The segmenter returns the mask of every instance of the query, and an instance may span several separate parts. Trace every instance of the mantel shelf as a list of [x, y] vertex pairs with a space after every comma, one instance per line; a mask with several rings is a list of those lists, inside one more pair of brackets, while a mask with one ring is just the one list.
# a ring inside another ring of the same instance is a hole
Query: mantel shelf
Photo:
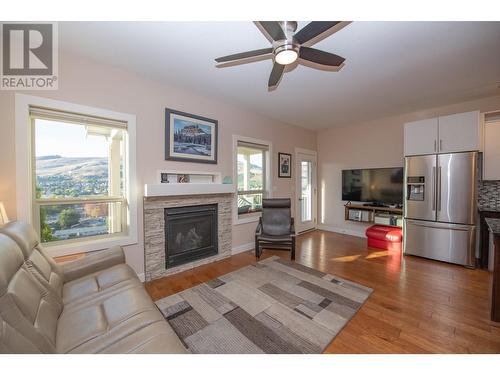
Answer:
[[145, 184], [144, 191], [144, 196], [147, 197], [173, 196], [188, 195], [224, 194], [234, 193], [236, 192], [235, 185], [231, 184], [209, 183], [162, 183], [160, 184]]

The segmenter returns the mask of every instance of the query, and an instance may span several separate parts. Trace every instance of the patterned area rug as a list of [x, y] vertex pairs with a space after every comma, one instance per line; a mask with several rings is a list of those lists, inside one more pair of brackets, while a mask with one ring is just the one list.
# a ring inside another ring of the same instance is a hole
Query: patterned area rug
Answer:
[[321, 353], [353, 316], [371, 294], [372, 289], [275, 256], [179, 293], [157, 301], [157, 305], [187, 348], [194, 353]]

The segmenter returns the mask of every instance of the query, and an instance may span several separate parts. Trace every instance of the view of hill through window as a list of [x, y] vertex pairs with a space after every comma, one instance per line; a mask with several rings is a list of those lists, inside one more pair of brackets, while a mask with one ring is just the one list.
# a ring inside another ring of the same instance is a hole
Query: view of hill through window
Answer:
[[[48, 120], [36, 119], [35, 124], [35, 146], [36, 164], [35, 168], [36, 182], [36, 197], [40, 205], [40, 230], [43, 243], [45, 242], [113, 233], [109, 218], [111, 212], [122, 212], [119, 208], [121, 202], [91, 202], [87, 203], [83, 200], [101, 197], [111, 196], [110, 174], [111, 161], [110, 157], [111, 131], [107, 133], [100, 130], [94, 134], [86, 125], [62, 123]], [[123, 190], [122, 177], [122, 161], [118, 160], [118, 165], [120, 172], [119, 191]], [[49, 204], [43, 204], [44, 199], [56, 200], [61, 199], [61, 203]], [[82, 200], [81, 202], [63, 203], [67, 199]]]

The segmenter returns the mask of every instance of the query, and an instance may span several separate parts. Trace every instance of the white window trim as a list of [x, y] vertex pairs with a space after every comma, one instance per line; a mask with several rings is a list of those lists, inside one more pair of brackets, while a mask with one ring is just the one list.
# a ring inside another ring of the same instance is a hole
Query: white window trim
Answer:
[[238, 141], [253, 143], [267, 146], [269, 150], [266, 157], [266, 172], [265, 181], [266, 197], [271, 199], [273, 188], [273, 167], [272, 163], [273, 157], [272, 142], [265, 140], [248, 137], [237, 135], [233, 135], [233, 181], [236, 187], [233, 211], [233, 225], [238, 225], [257, 222], [262, 215], [259, 213], [249, 214], [250, 216], [242, 218], [239, 217], [238, 212], [238, 199], [237, 188], [238, 184], [237, 175], [238, 177], [237, 168], [237, 147]]
[[75, 240], [68, 243], [45, 245], [46, 250], [53, 256], [60, 256], [106, 249], [115, 245], [125, 246], [138, 243], [137, 216], [137, 190], [136, 167], [136, 116], [128, 114], [56, 100], [20, 94], [15, 94], [16, 150], [16, 193], [17, 219], [32, 224], [33, 220], [32, 214], [33, 210], [32, 203], [33, 196], [32, 187], [32, 169], [31, 154], [32, 132], [30, 118], [30, 106], [36, 106], [106, 118], [127, 122], [128, 142], [126, 154], [128, 158], [127, 162], [128, 170], [126, 174], [128, 190], [126, 188], [128, 207], [129, 205], [127, 222], [129, 223], [127, 234], [111, 236], [107, 238]]

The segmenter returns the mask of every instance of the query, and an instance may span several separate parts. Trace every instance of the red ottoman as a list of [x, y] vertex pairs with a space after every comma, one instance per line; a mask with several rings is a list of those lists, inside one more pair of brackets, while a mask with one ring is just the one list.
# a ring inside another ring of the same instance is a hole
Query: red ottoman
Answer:
[[394, 227], [379, 225], [373, 225], [366, 230], [366, 235], [368, 239], [368, 247], [377, 248], [387, 250], [402, 251], [402, 229], [398, 227]]

